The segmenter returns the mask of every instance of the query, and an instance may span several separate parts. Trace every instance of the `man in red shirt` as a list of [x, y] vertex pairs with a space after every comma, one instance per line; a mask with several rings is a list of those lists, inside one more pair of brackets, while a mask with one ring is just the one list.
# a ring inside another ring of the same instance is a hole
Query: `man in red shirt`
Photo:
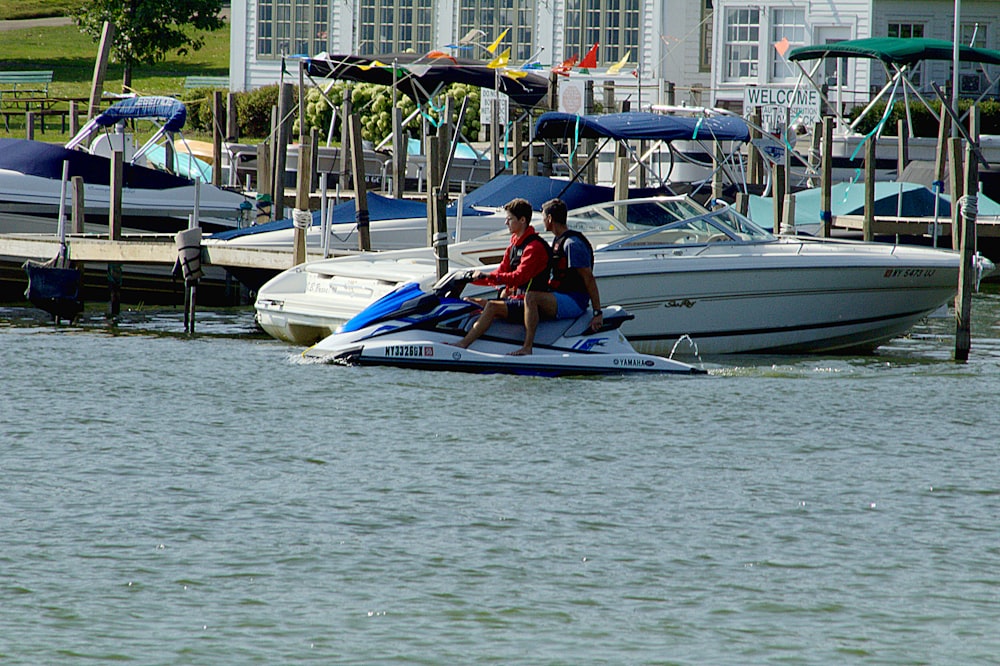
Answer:
[[473, 276], [477, 284], [505, 286], [500, 300], [489, 300], [473, 299], [484, 305], [483, 312], [463, 339], [455, 345], [465, 349], [485, 333], [495, 319], [500, 318], [515, 322], [524, 322], [524, 296], [528, 291], [548, 289], [551, 249], [530, 224], [532, 210], [530, 202], [516, 197], [505, 205], [506, 215], [505, 223], [511, 232], [511, 241], [498, 268], [491, 273], [475, 272]]

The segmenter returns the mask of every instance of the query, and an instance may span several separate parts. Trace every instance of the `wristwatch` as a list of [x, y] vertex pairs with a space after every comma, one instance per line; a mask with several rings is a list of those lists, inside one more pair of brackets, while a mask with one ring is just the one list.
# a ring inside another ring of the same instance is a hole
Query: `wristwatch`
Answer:
[[602, 315], [602, 310], [600, 309], [594, 309], [593, 312], [593, 316], [596, 317]]

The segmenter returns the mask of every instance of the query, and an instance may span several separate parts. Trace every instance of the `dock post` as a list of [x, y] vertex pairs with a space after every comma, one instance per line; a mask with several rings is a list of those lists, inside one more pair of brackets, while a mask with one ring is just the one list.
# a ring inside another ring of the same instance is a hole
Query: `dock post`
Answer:
[[69, 133], [71, 137], [76, 135], [79, 131], [79, 115], [78, 102], [70, 100], [68, 113], [69, 117]]
[[[114, 150], [112, 154], [110, 180], [109, 231], [109, 241], [120, 241], [122, 236], [121, 228], [122, 222], [122, 194], [124, 170], [123, 154], [121, 150]], [[110, 313], [110, 318], [117, 318], [120, 314], [121, 301], [122, 267], [120, 263], [108, 263], [108, 277], [110, 293], [109, 301]]]
[[354, 182], [357, 229], [358, 233], [359, 249], [363, 251], [371, 251], [370, 224], [369, 212], [367, 204], [367, 192], [360, 116], [356, 113], [349, 116], [351, 160]]
[[[439, 137], [427, 134], [425, 154], [427, 167], [427, 234], [426, 241], [428, 247], [433, 247], [435, 228], [434, 218], [436, 205], [433, 193], [438, 184], [439, 179], [435, 173], [436, 165], [439, 164], [438, 155], [441, 149]], [[494, 153], [493, 164], [496, 162]]]
[[771, 188], [773, 211], [773, 225], [772, 230], [775, 235], [778, 235], [783, 225], [784, 205], [784, 198], [786, 191], [786, 184], [787, 176], [784, 164], [774, 164], [772, 167], [772, 184]]
[[821, 203], [819, 236], [827, 238], [832, 237], [832, 153], [833, 117], [827, 116], [822, 119], [822, 134], [820, 162], [820, 189]]
[[952, 249], [956, 251], [960, 249], [960, 236], [959, 232], [960, 218], [960, 213], [958, 202], [965, 192], [964, 174], [962, 158], [962, 139], [958, 137], [949, 137], [947, 141], [948, 147], [948, 160], [950, 180], [950, 192], [952, 204], [951, 213], [951, 233]]
[[[85, 208], [84, 181], [82, 176], [74, 176], [70, 179], [71, 193], [71, 234], [84, 234]], [[82, 262], [72, 262], [73, 266], [83, 273], [83, 266]]]
[[906, 128], [906, 121], [900, 118], [897, 122], [897, 182], [901, 182], [903, 172], [909, 161], [908, 142], [908, 132]]
[[310, 197], [312, 174], [312, 150], [311, 137], [306, 135], [300, 135], [299, 142], [299, 162], [297, 172], [296, 204], [293, 213], [293, 267], [303, 263], [306, 259], [307, 232], [312, 220], [310, 212]]
[[218, 90], [213, 92], [212, 105], [213, 128], [212, 133], [213, 156], [212, 185], [218, 187], [222, 185], [222, 150], [224, 113], [222, 92]]
[[265, 141], [257, 144], [256, 149], [257, 166], [255, 187], [258, 195], [266, 195], [271, 199], [270, 176], [271, 172], [270, 165], [270, 151], [268, 143]]
[[447, 273], [449, 264], [448, 245], [447, 210], [448, 196], [447, 189], [435, 186], [431, 192], [431, 199], [434, 203], [432, 220], [434, 229], [433, 246], [436, 263], [437, 276], [439, 279]]
[[393, 186], [392, 193], [394, 198], [403, 200], [405, 192], [405, 182], [407, 151], [407, 142], [402, 124], [402, 109], [393, 106], [392, 115], [392, 125], [393, 147], [392, 161], [393, 175]]
[[496, 96], [490, 100], [491, 105], [490, 132], [490, 152], [491, 156], [490, 169], [490, 175], [493, 179], [500, 172], [499, 161], [500, 146], [499, 137], [500, 126], [499, 119], [499, 100]]
[[279, 220], [284, 218], [285, 174], [289, 136], [290, 117], [294, 87], [291, 83], [283, 83], [280, 90], [279, 99], [277, 125], [277, 144], [273, 156], [274, 170], [273, 205], [274, 209], [273, 219]]
[[961, 222], [959, 283], [955, 303], [956, 330], [955, 343], [955, 360], [961, 362], [968, 360], [971, 343], [971, 320], [972, 292], [975, 286], [976, 274], [974, 259], [977, 234], [976, 225], [978, 210], [978, 162], [971, 143], [966, 146], [965, 167], [965, 195], [961, 201]]
[[866, 137], [865, 146], [864, 185], [865, 189], [863, 228], [863, 241], [870, 242], [874, 239], [873, 227], [874, 223], [875, 187], [876, 140], [874, 136]]

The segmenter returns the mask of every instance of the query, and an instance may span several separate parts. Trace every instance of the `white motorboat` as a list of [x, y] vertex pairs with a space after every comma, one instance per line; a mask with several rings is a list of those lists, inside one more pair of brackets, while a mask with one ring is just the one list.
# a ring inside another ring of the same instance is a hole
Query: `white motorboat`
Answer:
[[590, 329], [591, 318], [588, 313], [577, 318], [540, 322], [532, 355], [511, 356], [523, 343], [524, 327], [506, 322], [496, 322], [467, 349], [455, 346], [481, 313], [481, 306], [460, 298], [461, 292], [471, 280], [471, 270], [452, 272], [427, 290], [415, 283], [405, 284], [375, 302], [349, 321], [338, 331], [304, 352], [302, 356], [352, 365], [384, 365], [419, 369], [548, 376], [653, 373], [696, 375], [706, 371], [676, 360], [636, 352], [618, 328], [632, 316], [617, 306], [606, 306], [603, 326], [597, 332]]
[[[595, 270], [603, 302], [619, 304], [636, 317], [621, 327], [637, 351], [668, 356], [680, 340], [689, 338], [693, 345], [679, 345], [677, 353], [812, 352], [869, 351], [892, 338], [906, 333], [915, 323], [950, 300], [957, 291], [959, 256], [956, 252], [919, 247], [798, 237], [774, 237], [728, 207], [710, 211], [684, 197], [658, 197], [600, 204], [572, 212], [568, 224], [585, 232], [595, 247]], [[306, 263], [282, 273], [260, 288], [255, 306], [259, 324], [273, 337], [302, 345], [314, 344], [377, 299], [405, 282], [434, 283], [436, 263], [431, 250], [423, 248], [404, 251], [376, 253]], [[449, 256], [451, 268], [485, 268], [499, 262], [509, 239], [502, 233], [451, 246]], [[984, 274], [994, 268], [988, 260], [980, 260]]]
[[[448, 243], [469, 240], [502, 229], [505, 216], [503, 205], [516, 196], [528, 200], [537, 212], [545, 201], [559, 197], [572, 209], [613, 199], [613, 188], [538, 176], [518, 175], [500, 175], [447, 207]], [[367, 198], [371, 249], [379, 251], [409, 249], [428, 245], [428, 216], [426, 202], [391, 198], [369, 192]], [[327, 211], [314, 211], [305, 238], [307, 251], [319, 253], [325, 250], [334, 255], [359, 249], [355, 199], [331, 206]], [[215, 233], [202, 241], [209, 246], [218, 245], [292, 251], [294, 239], [294, 224], [292, 218], [258, 225]], [[256, 270], [234, 269], [233, 273], [251, 289], [257, 289], [275, 273]], [[641, 196], [664, 191], [651, 189], [640, 190], [632, 189], [630, 195]]]
[[[25, 231], [54, 234], [60, 203], [64, 162], [68, 162], [67, 178], [83, 177], [87, 221], [100, 225], [106, 230], [111, 198], [111, 150], [122, 150], [124, 155], [122, 202], [123, 225], [124, 229], [153, 232], [172, 232], [186, 227], [197, 200], [200, 224], [209, 232], [240, 226], [245, 198], [240, 194], [145, 166], [144, 155], [163, 137], [179, 132], [186, 119], [186, 107], [175, 99], [158, 97], [133, 97], [118, 102], [92, 120], [64, 146], [23, 139], [0, 139], [0, 211], [8, 221], [0, 221], [0, 232]], [[143, 146], [135, 150], [129, 135], [109, 131], [125, 119], [148, 119], [159, 125], [159, 129]], [[98, 136], [85, 149], [81, 148], [96, 131]], [[17, 220], [18, 227], [11, 228], [10, 219]]]

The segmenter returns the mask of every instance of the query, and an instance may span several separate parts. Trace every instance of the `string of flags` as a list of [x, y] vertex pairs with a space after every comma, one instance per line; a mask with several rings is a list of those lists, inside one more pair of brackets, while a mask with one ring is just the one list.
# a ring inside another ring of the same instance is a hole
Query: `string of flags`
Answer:
[[[489, 53], [491, 58], [486, 64], [487, 68], [497, 70], [499, 74], [514, 79], [523, 78], [529, 71], [544, 69], [536, 55], [519, 67], [510, 67], [511, 47], [498, 51], [503, 41], [511, 29], [506, 27], [489, 45], [484, 46], [478, 42], [487, 34], [479, 29], [471, 29], [455, 44], [448, 44], [445, 48], [453, 50], [470, 50], [477, 47]], [[581, 60], [577, 53], [550, 69], [557, 75], [569, 77], [574, 69], [583, 74], [589, 74], [596, 69], [599, 43], [595, 43]], [[457, 59], [447, 51], [434, 49], [430, 51], [417, 61], [448, 60], [457, 64]], [[605, 73], [609, 75], [618, 75], [630, 61], [631, 53], [629, 48], [619, 60], [608, 68]], [[389, 69], [393, 66], [374, 59], [370, 64], [358, 66], [363, 70], [377, 67]], [[638, 67], [629, 72], [638, 79], [639, 74]], [[421, 65], [414, 63], [407, 66], [410, 70]]]

